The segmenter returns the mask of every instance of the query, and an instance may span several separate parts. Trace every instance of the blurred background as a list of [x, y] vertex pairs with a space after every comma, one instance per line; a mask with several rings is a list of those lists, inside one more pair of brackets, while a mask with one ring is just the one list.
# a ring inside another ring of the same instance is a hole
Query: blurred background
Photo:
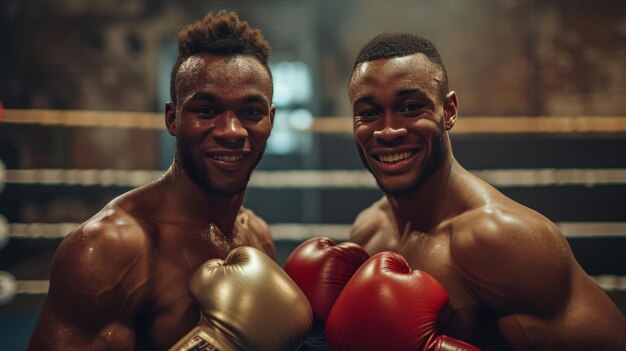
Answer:
[[176, 33], [183, 25], [201, 19], [208, 11], [233, 10], [255, 27], [261, 28], [272, 47], [271, 64], [275, 87], [276, 121], [266, 154], [250, 184], [245, 204], [269, 223], [275, 237], [280, 264], [298, 243], [310, 236], [327, 235], [343, 241], [356, 214], [382, 195], [361, 165], [352, 140], [347, 82], [353, 59], [362, 45], [373, 36], [384, 31], [409, 31], [423, 35], [436, 43], [448, 71], [450, 86], [459, 96], [459, 124], [452, 132], [453, 149], [459, 162], [517, 201], [544, 214], [562, 229], [580, 263], [626, 314], [626, 62], [626, 2], [619, 0], [420, 0], [268, 0], [264, 1], [138, 0], [3, 0], [0, 4], [0, 100], [5, 109], [0, 122], [0, 238], [0, 339], [7, 350], [25, 349], [46, 292], [51, 259], [62, 237], [75, 225], [92, 216], [112, 198], [157, 176], [171, 164], [174, 141], [163, 129], [162, 111], [168, 96], [169, 74], [176, 57]]

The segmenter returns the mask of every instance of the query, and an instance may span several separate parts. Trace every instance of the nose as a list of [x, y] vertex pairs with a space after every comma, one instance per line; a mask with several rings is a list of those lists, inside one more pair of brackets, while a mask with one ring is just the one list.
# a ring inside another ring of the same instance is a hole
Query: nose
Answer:
[[390, 113], [385, 113], [382, 120], [382, 125], [380, 129], [374, 131], [374, 138], [378, 141], [383, 143], [392, 141], [406, 137], [408, 133], [407, 129], [399, 124], [397, 120], [396, 116]]
[[245, 128], [236, 114], [230, 111], [226, 111], [216, 118], [214, 127], [212, 131], [212, 134], [214, 138], [223, 140], [230, 143], [235, 143], [241, 140], [246, 138], [248, 135], [247, 129]]

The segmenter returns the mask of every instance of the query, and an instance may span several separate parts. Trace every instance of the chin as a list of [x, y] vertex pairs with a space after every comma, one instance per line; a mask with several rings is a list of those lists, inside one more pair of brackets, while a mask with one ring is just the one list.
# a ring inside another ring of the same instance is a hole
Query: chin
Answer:
[[386, 194], [392, 196], [399, 196], [406, 195], [410, 193], [417, 188], [417, 187], [415, 182], [407, 183], [392, 182], [387, 183], [377, 180], [377, 183], [380, 189]]
[[242, 193], [246, 190], [246, 184], [240, 185], [242, 184], [230, 185], [217, 185], [213, 184], [208, 186], [204, 187], [205, 191], [207, 191], [218, 195], [225, 196], [234, 196], [238, 195]]
[[246, 190], [249, 179], [249, 177], [245, 179], [238, 179], [236, 180], [219, 182], [209, 181], [203, 184], [202, 188], [206, 191], [212, 193], [224, 196], [234, 196], [242, 193]]

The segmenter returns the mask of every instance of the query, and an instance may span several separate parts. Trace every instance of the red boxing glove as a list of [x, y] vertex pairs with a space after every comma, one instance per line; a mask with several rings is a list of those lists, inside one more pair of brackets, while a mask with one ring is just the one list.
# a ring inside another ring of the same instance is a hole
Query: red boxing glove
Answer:
[[333, 305], [346, 284], [362, 264], [370, 257], [359, 245], [349, 242], [337, 244], [332, 240], [326, 237], [320, 237], [308, 240], [297, 247], [288, 257], [284, 266], [284, 270], [300, 288], [308, 299], [311, 305], [315, 319], [313, 329], [306, 341], [309, 350], [315, 350], [328, 349], [324, 337], [324, 324]]
[[333, 350], [358, 350], [362, 351], [375, 350], [426, 350], [430, 351], [457, 350], [470, 350], [475, 351], [479, 349], [471, 345], [449, 337], [438, 335], [437, 331], [438, 315], [448, 302], [447, 292], [439, 282], [425, 272], [413, 271], [401, 255], [390, 252], [382, 252], [372, 257], [355, 273], [338, 298], [328, 317], [325, 330], [327, 341]]

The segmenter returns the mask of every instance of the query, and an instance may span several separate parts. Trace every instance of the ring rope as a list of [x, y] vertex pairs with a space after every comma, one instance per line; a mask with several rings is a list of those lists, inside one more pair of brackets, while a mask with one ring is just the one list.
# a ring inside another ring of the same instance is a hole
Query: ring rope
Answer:
[[[277, 240], [303, 240], [318, 236], [327, 236], [337, 240], [347, 240], [351, 225], [347, 224], [311, 224], [289, 223], [277, 223], [269, 225], [273, 238]], [[36, 222], [30, 223], [21, 223], [15, 222], [6, 224], [7, 229], [3, 230], [9, 237], [19, 239], [54, 239], [63, 238], [81, 224], [79, 223], [40, 223]], [[555, 222], [557, 226], [566, 237], [573, 238], [600, 237], [626, 237], [626, 222]]]
[[[458, 119], [451, 133], [456, 134], [535, 133], [622, 133], [626, 132], [626, 116], [491, 116], [487, 117], [479, 116], [469, 116]], [[61, 110], [31, 109], [6, 109], [2, 123], [53, 125], [69, 127], [128, 128], [164, 130], [164, 113], [115, 111]], [[311, 131], [321, 133], [346, 133], [351, 134], [353, 129], [351, 117], [316, 117], [310, 127]]]
[[[0, 189], [3, 183], [12, 184], [25, 184], [110, 187], [108, 186], [134, 187], [141, 186], [162, 176], [164, 171], [158, 170], [83, 169], [12, 169], [4, 170], [0, 169]], [[469, 170], [473, 174], [496, 187], [524, 187], [577, 185], [586, 186], [626, 184], [626, 169], [491, 169], [489, 170]], [[270, 171], [256, 170], [252, 175], [248, 186], [252, 188], [361, 188], [378, 189], [375, 181], [369, 172], [362, 170], [296, 170]]]
[[[47, 294], [49, 287], [49, 280], [15, 280], [16, 289], [14, 293], [24, 295], [38, 295]], [[592, 275], [591, 278], [605, 291], [611, 292], [612, 291], [619, 291], [621, 292], [626, 291], [626, 276], [612, 275]]]

